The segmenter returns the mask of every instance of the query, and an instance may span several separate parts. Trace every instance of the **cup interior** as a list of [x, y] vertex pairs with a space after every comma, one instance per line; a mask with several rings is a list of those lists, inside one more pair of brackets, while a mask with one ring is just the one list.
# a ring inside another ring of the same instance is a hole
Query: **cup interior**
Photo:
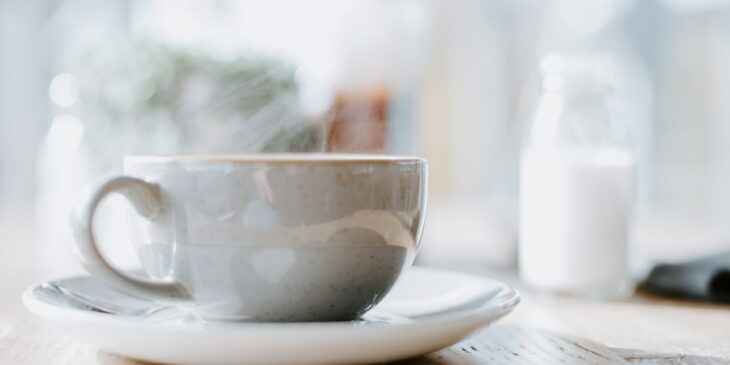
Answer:
[[418, 157], [386, 155], [366, 154], [328, 153], [271, 153], [269, 154], [201, 154], [179, 155], [135, 155], [125, 157], [125, 163], [349, 163], [397, 163], [414, 162], [425, 163], [424, 159]]

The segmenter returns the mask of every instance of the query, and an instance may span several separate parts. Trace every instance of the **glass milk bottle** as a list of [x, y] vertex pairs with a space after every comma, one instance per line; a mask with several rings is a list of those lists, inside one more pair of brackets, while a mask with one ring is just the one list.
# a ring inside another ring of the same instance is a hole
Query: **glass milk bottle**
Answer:
[[536, 289], [582, 296], [604, 298], [628, 295], [631, 289], [628, 265], [628, 235], [634, 196], [635, 164], [627, 130], [612, 80], [608, 60], [595, 57], [570, 57], [551, 55], [544, 58], [542, 64], [542, 92], [532, 124], [522, 151], [520, 171], [520, 238], [519, 255], [520, 275], [525, 283]]

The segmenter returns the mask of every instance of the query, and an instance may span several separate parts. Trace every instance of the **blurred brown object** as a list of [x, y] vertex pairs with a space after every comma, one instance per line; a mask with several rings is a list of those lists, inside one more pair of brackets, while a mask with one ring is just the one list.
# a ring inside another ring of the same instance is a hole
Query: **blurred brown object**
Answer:
[[327, 152], [368, 152], [373, 153], [382, 152], [386, 149], [388, 109], [390, 102], [390, 96], [387, 90], [380, 89], [363, 92], [340, 92], [336, 97], [331, 112], [331, 121], [328, 129]]

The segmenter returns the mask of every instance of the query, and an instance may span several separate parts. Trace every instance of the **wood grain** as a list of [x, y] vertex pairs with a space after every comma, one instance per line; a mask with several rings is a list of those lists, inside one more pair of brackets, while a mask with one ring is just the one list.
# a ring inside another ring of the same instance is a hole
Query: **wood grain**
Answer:
[[625, 359], [629, 364], [644, 365], [675, 365], [679, 364], [684, 365], [726, 365], [730, 364], [729, 360], [725, 359], [691, 355], [664, 354], [650, 353], [641, 350], [623, 349], [613, 349], [614, 352]]
[[531, 330], [510, 326], [499, 325], [483, 330], [474, 336], [454, 346], [420, 358], [400, 362], [397, 364], [420, 365], [433, 364], [444, 365], [461, 364], [466, 365], [487, 364], [506, 365], [510, 364], [523, 365], [554, 364], [593, 364], [597, 365], [612, 364], [626, 364], [623, 358], [607, 348], [587, 340], [558, 335], [538, 330]]

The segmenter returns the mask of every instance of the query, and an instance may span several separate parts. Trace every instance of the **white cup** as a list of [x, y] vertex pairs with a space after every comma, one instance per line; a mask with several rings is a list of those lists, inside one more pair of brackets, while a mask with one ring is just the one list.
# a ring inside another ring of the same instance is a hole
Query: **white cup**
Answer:
[[[225, 320], [280, 321], [317, 321], [350, 320], [358, 317], [374, 306], [385, 296], [404, 269], [412, 263], [423, 227], [427, 170], [426, 161], [419, 158], [364, 155], [315, 154], [278, 154], [274, 155], [129, 156], [125, 160], [125, 175], [100, 181], [75, 211], [72, 221], [77, 245], [84, 265], [91, 274], [131, 294], [172, 301], [204, 318]], [[101, 254], [93, 233], [93, 216], [100, 202], [112, 192], [121, 193], [131, 202], [136, 214], [130, 209], [132, 233], [140, 261], [149, 278], [142, 279], [114, 268]]]

